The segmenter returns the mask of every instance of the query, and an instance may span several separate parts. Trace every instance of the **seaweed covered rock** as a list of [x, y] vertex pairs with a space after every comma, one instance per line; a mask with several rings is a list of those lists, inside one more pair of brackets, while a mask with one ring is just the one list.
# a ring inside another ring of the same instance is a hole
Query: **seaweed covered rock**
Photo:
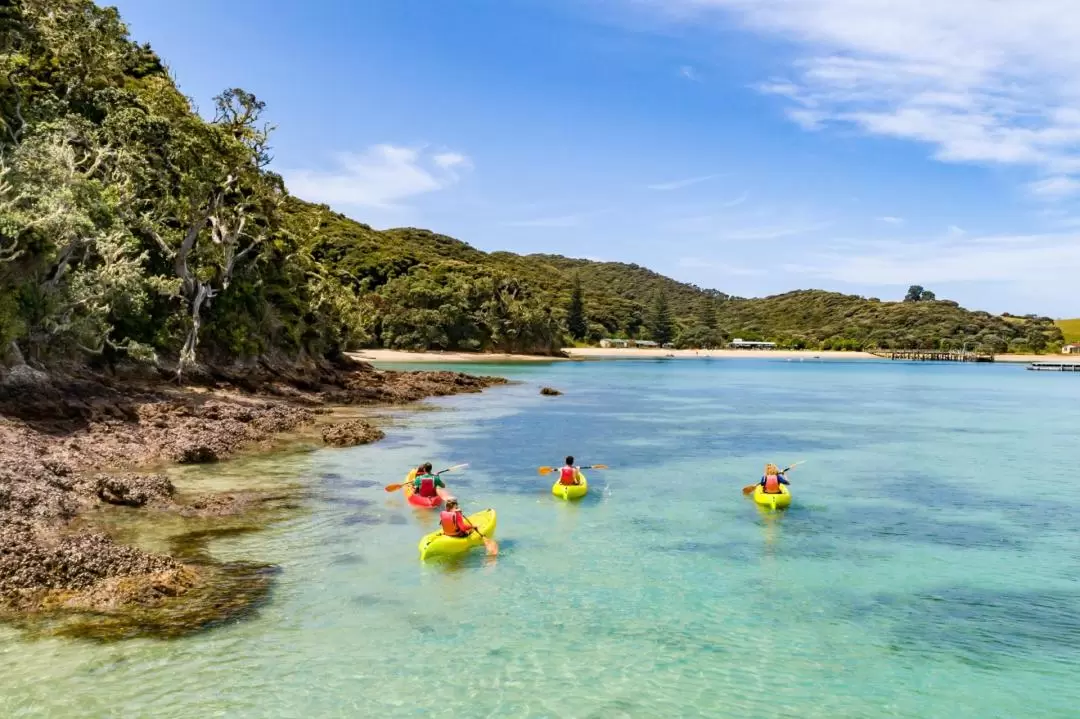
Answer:
[[322, 435], [324, 442], [328, 445], [336, 447], [347, 447], [370, 443], [380, 440], [385, 437], [385, 432], [364, 420], [350, 420], [324, 429]]
[[36, 591], [53, 589], [78, 590], [89, 588], [97, 582], [111, 577], [143, 575], [178, 569], [180, 563], [168, 557], [149, 553], [134, 547], [117, 544], [104, 534], [90, 533], [67, 535], [55, 529], [8, 515], [0, 519], [0, 602], [16, 604], [30, 599]]
[[142, 507], [150, 503], [167, 503], [173, 497], [175, 490], [170, 480], [163, 475], [133, 475], [119, 476], [97, 475], [94, 480], [95, 493], [101, 501], [111, 504], [135, 507]]

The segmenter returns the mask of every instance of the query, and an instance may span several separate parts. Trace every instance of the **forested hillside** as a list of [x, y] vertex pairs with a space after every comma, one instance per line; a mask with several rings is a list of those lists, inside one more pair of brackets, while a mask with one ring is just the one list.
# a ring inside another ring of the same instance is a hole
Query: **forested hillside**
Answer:
[[592, 262], [555, 256], [481, 252], [458, 240], [415, 228], [380, 231], [290, 196], [280, 177], [270, 170], [272, 136], [259, 98], [244, 89], [226, 89], [201, 117], [176, 87], [152, 49], [132, 42], [116, 12], [83, 0], [14, 0], [0, 6], [0, 352], [3, 366], [80, 361], [100, 364], [135, 359], [187, 371], [200, 365], [271, 355], [279, 360], [330, 356], [349, 348], [372, 346], [551, 353], [569, 339], [588, 342], [607, 336], [648, 338], [688, 346], [718, 346], [731, 337], [772, 339], [789, 346], [853, 348], [962, 346], [965, 342], [989, 349], [1045, 349], [1061, 341], [1061, 333], [1047, 318], [998, 318], [925, 297], [895, 304], [817, 291], [746, 300], [680, 283], [634, 265]]

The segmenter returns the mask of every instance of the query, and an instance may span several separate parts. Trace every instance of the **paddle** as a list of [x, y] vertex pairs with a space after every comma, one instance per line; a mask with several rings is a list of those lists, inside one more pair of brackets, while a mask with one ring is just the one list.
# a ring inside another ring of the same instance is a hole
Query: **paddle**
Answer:
[[[742, 492], [744, 495], [748, 495], [752, 493], [759, 483], [754, 483], [756, 484], [749, 485], [742, 488]], [[803, 460], [796, 462], [782, 470], [781, 470], [780, 474], [783, 474], [794, 468], [799, 465], [804, 463], [808, 460]]]
[[488, 556], [494, 556], [498, 554], [499, 548], [495, 540], [487, 537], [473, 526], [473, 531], [482, 538]]
[[[438, 476], [442, 474], [464, 468], [469, 466], [467, 462], [462, 464], [455, 465], [434, 474]], [[397, 483], [386, 485], [384, 489], [388, 492], [395, 492], [399, 490], [408, 483]]]
[[[557, 471], [562, 468], [557, 468], [548, 466], [538, 467], [538, 472], [541, 476], [545, 476], [553, 472]], [[609, 466], [604, 464], [596, 464], [592, 465], [582, 466], [578, 469], [593, 469], [604, 470], [609, 469]]]

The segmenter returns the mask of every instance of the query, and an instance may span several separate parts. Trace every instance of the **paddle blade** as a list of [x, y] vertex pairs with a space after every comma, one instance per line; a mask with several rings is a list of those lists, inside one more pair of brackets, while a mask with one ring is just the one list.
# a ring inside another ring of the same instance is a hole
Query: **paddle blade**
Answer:
[[384, 487], [385, 491], [390, 492], [395, 492], [401, 489], [405, 484], [397, 483], [399, 484], [391, 484]]
[[594, 464], [586, 468], [592, 469], [603, 470], [609, 469], [609, 466], [605, 464]]
[[538, 472], [541, 476], [545, 476], [555, 471], [553, 467], [548, 466], [538, 467]]
[[757, 485], [753, 484], [751, 485], [745, 486], [742, 488], [742, 492], [744, 495], [748, 495], [752, 494], [754, 490]]
[[486, 551], [488, 556], [496, 556], [499, 551], [499, 547], [495, 540], [485, 537], [484, 538], [484, 543]]

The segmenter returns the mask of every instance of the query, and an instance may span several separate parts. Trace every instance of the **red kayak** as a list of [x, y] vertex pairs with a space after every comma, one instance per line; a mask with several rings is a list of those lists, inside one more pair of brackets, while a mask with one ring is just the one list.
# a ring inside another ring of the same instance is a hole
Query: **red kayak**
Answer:
[[403, 489], [408, 502], [415, 506], [425, 508], [438, 508], [443, 502], [442, 496], [428, 497], [424, 497], [415, 493], [412, 484], [406, 484]]

